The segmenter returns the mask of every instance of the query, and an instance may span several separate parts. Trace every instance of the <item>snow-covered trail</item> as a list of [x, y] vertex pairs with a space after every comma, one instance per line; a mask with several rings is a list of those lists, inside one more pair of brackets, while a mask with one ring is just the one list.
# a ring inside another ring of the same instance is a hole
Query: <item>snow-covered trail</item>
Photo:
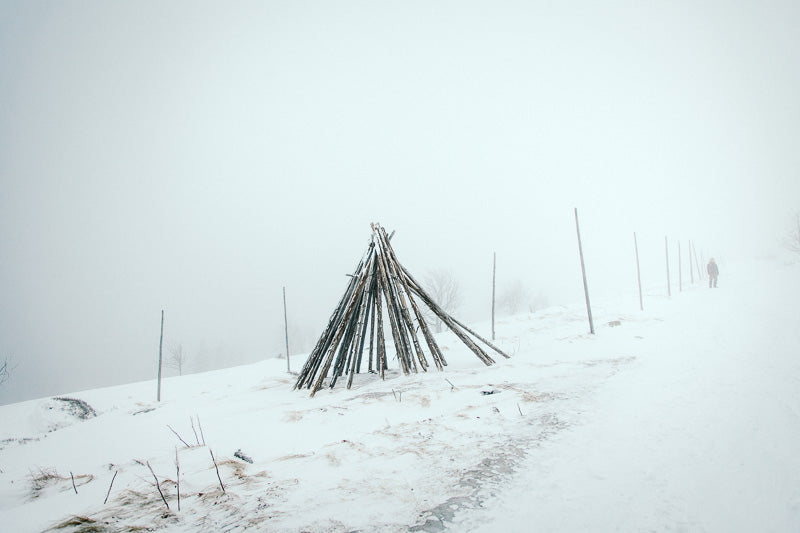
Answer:
[[653, 306], [665, 320], [642, 329], [644, 338], [636, 354], [638, 365], [599, 390], [584, 412], [583, 420], [529, 453], [513, 481], [500, 496], [469, 516], [461, 517], [459, 528], [480, 531], [800, 531], [800, 353], [800, 328], [791, 304], [800, 300], [800, 281], [794, 268], [784, 268], [767, 278], [731, 268], [716, 291], [698, 285]]

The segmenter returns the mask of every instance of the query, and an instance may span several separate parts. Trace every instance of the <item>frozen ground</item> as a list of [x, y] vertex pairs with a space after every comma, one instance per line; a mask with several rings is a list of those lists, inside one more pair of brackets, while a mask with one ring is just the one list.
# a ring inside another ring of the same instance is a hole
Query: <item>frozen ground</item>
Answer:
[[[696, 284], [667, 299], [654, 287], [641, 313], [635, 296], [593, 301], [597, 335], [588, 335], [583, 304], [500, 320], [497, 328], [499, 343], [514, 356], [486, 368], [449, 333], [439, 336], [450, 365], [446, 371], [406, 376], [393, 372], [385, 382], [366, 374], [356, 378], [353, 389], [324, 389], [313, 398], [290, 387], [293, 381], [280, 360], [164, 381], [162, 402], [156, 402], [154, 381], [65, 395], [85, 403], [49, 398], [0, 407], [0, 522], [3, 531], [359, 531], [800, 531], [800, 320], [794, 307], [800, 299], [800, 267], [775, 261], [726, 265], [717, 291]], [[177, 510], [176, 453], [180, 463], [181, 509]], [[152, 466], [169, 509], [159, 494], [148, 465]], [[234, 457], [238, 450], [254, 463]], [[487, 333], [488, 323], [475, 326]], [[291, 360], [298, 369], [303, 358]]]

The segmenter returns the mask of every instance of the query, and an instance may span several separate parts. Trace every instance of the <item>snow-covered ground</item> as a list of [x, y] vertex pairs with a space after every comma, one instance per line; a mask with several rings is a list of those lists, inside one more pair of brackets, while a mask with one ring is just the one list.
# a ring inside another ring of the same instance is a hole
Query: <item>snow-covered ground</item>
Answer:
[[[293, 381], [281, 360], [164, 380], [161, 402], [156, 402], [154, 381], [66, 395], [89, 405], [49, 398], [0, 407], [0, 529], [13, 532], [155, 530], [182, 531], [624, 531], [800, 531], [800, 322], [795, 306], [800, 299], [800, 267], [773, 260], [725, 266], [719, 289], [710, 290], [698, 282], [667, 298], [659, 288], [646, 295], [644, 313], [635, 296], [592, 301], [597, 335], [589, 335], [582, 303], [498, 321], [498, 341], [513, 357], [486, 368], [449, 332], [438, 337], [450, 364], [445, 371], [405, 376], [394, 370], [384, 382], [372, 375], [357, 376], [353, 388], [322, 389], [314, 398], [291, 388]], [[296, 357], [291, 366], [299, 370], [304, 358]], [[180, 479], [180, 511], [178, 507], [176, 479]], [[234, 456], [239, 450], [252, 464]], [[474, 325], [486, 334], [489, 324]]]

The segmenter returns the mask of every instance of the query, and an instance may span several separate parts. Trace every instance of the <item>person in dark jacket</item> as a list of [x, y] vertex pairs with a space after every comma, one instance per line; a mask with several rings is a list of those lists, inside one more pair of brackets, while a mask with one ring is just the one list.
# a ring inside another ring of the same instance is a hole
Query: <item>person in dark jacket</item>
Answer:
[[709, 288], [712, 288], [712, 285], [715, 289], [717, 286], [717, 279], [719, 274], [719, 270], [714, 258], [711, 258], [707, 266], [707, 271], [709, 278]]

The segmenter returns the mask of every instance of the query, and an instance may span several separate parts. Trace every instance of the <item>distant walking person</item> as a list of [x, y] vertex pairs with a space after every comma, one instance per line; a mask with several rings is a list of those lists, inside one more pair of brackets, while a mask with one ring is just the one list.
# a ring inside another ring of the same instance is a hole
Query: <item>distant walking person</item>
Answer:
[[707, 271], [709, 278], [709, 288], [712, 288], [712, 285], [715, 289], [717, 286], [717, 279], [719, 274], [719, 270], [714, 258], [711, 258], [707, 266]]

